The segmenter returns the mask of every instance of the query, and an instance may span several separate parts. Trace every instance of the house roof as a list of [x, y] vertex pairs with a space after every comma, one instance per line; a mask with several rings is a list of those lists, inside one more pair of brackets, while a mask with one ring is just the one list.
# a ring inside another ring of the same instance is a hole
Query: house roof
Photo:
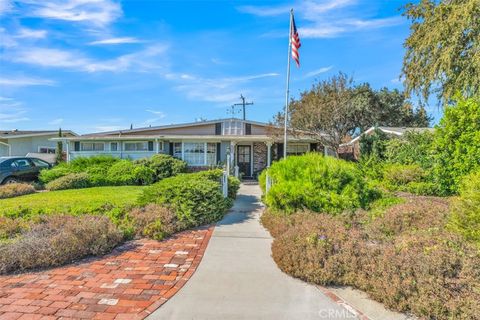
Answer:
[[176, 124], [156, 126], [152, 126], [132, 129], [119, 130], [102, 132], [88, 134], [82, 135], [82, 137], [95, 136], [113, 135], [118, 134], [118, 135], [138, 132], [165, 129], [178, 128], [196, 126], [212, 124], [231, 120], [245, 122], [243, 123], [248, 123], [260, 126], [264, 126], [267, 127], [272, 125], [266, 123], [254, 121], [235, 118], [222, 118], [224, 119], [219, 119], [193, 122]]
[[[42, 136], [46, 136], [59, 133], [58, 132], [58, 130], [12, 130], [8, 131], [0, 131], [0, 138], [5, 139], [20, 138], [31, 137]], [[74, 136], [78, 136], [79, 135], [74, 132], [69, 130], [65, 130], [61, 133]]]
[[[433, 131], [434, 129], [435, 128], [423, 127], [394, 127], [378, 126], [380, 127], [376, 127], [376, 128], [380, 130], [385, 133], [400, 136], [407, 132], [417, 132], [419, 133], [427, 131]], [[375, 127], [374, 127], [371, 127], [365, 131], [361, 134], [350, 141], [341, 145], [341, 146], [350, 145], [354, 143], [360, 139], [362, 135], [368, 134], [375, 130]]]

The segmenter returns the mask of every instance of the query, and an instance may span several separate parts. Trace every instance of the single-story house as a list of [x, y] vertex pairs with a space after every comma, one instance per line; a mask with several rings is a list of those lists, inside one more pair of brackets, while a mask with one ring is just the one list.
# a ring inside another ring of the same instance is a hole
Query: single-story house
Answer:
[[[35, 131], [9, 130], [11, 131], [0, 131], [0, 157], [5, 156], [26, 156], [27, 154], [42, 157], [42, 155], [55, 154], [58, 142], [51, 140], [53, 138], [58, 137], [58, 131], [46, 131], [48, 130]], [[68, 130], [62, 131], [63, 137], [72, 137], [77, 136], [77, 134]], [[64, 150], [66, 146], [64, 145]]]
[[[86, 157], [98, 155], [109, 155], [121, 158], [136, 159], [149, 157], [155, 154], [168, 154], [183, 160], [194, 169], [203, 169], [226, 163], [228, 153], [230, 156], [232, 167], [238, 166], [241, 174], [246, 177], [254, 177], [273, 161], [282, 157], [284, 145], [281, 138], [274, 138], [269, 132], [272, 126], [266, 123], [234, 118], [216, 120], [124, 130], [114, 131], [62, 138], [67, 146], [67, 161], [80, 157]], [[300, 154], [312, 151], [327, 152], [325, 148], [317, 143], [312, 137], [297, 137], [290, 136], [287, 145], [287, 155]]]
[[340, 145], [338, 152], [340, 158], [348, 159], [353, 160], [358, 160], [360, 157], [360, 140], [362, 136], [369, 135], [373, 134], [376, 128], [391, 137], [400, 137], [407, 132], [422, 132], [429, 131], [433, 132], [434, 128], [424, 127], [390, 127], [381, 126], [377, 127], [372, 127], [368, 129], [358, 136], [354, 138], [350, 141], [346, 143]]

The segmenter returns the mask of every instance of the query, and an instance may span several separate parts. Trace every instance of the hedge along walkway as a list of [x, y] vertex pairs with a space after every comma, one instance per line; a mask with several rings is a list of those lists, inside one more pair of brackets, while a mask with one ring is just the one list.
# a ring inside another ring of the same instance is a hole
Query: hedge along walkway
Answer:
[[128, 242], [103, 258], [87, 260], [77, 264], [35, 273], [0, 277], [0, 319], [65, 319], [69, 318], [108, 319], [143, 319], [168, 300], [185, 284], [195, 271], [201, 260], [213, 230], [213, 226], [182, 232], [164, 241], [142, 240]]

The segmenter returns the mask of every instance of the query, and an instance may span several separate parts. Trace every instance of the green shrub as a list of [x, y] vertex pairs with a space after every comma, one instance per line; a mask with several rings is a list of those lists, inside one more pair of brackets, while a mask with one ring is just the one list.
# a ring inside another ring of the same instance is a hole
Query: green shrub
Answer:
[[[199, 171], [201, 172], [194, 173], [192, 177], [206, 178], [207, 179], [216, 182], [221, 183], [222, 178], [223, 174], [223, 170], [219, 169], [212, 169], [214, 170]], [[233, 176], [228, 176], [228, 194], [229, 198], [234, 199], [236, 198], [237, 193], [240, 186], [240, 180], [237, 178]]]
[[230, 198], [225, 199], [222, 194], [219, 182], [215, 182], [204, 177], [200, 174], [182, 174], [177, 176], [164, 179], [157, 183], [144, 189], [142, 194], [139, 198], [139, 205], [146, 205], [150, 203], [155, 203], [172, 209], [176, 214], [179, 221], [186, 224], [190, 227], [213, 222], [221, 218], [228, 207], [232, 203]]
[[72, 173], [72, 171], [67, 167], [65, 163], [62, 163], [50, 169], [47, 169], [41, 170], [39, 175], [39, 179], [42, 183], [46, 184], [50, 182], [66, 175]]
[[110, 221], [107, 217], [86, 215], [76, 216], [49, 215], [47, 216], [37, 217], [38, 223], [33, 224], [27, 231], [9, 241], [0, 242], [0, 274], [12, 272], [19, 272], [31, 269], [56, 266], [62, 265], [90, 255], [100, 255], [110, 252], [112, 248], [123, 241], [122, 234]]
[[394, 189], [394, 190], [407, 185], [413, 182], [421, 182], [424, 178], [425, 174], [421, 167], [415, 164], [411, 165], [392, 164], [388, 164], [384, 166], [383, 176], [384, 174], [384, 179], [388, 187]]
[[360, 137], [359, 143], [360, 149], [360, 153], [362, 157], [373, 157], [377, 159], [381, 160], [385, 158], [386, 146], [389, 140], [388, 135], [376, 127], [371, 134], [365, 134]]
[[465, 237], [468, 241], [474, 241], [480, 246], [480, 171], [468, 175], [464, 178], [460, 188], [460, 197], [454, 201], [450, 223], [451, 228]]
[[439, 124], [436, 128], [433, 147], [434, 153], [434, 173], [435, 181], [439, 186], [441, 192], [446, 195], [450, 194], [454, 194], [458, 192], [462, 177], [480, 168], [480, 100], [472, 98], [467, 100], [458, 97], [454, 105], [447, 106], [444, 110], [444, 115]]
[[419, 132], [407, 131], [403, 136], [389, 140], [386, 145], [386, 162], [407, 165], [418, 165], [425, 170], [431, 168], [432, 164], [432, 157], [433, 133], [429, 131]]
[[413, 181], [415, 182], [411, 182], [406, 185], [406, 191], [413, 194], [417, 195], [430, 196], [434, 196], [439, 194], [440, 193], [437, 184], [432, 182], [417, 182]]
[[108, 184], [113, 185], [146, 185], [152, 183], [154, 179], [154, 171], [146, 166], [134, 164], [132, 161], [126, 160], [121, 160], [112, 165], [109, 169], [107, 174], [107, 178]]
[[136, 164], [143, 165], [148, 167], [154, 171], [154, 180], [157, 181], [186, 172], [187, 166], [186, 162], [173, 157], [169, 155], [162, 154], [158, 154], [148, 158], [142, 159], [134, 161]]
[[[344, 211], [366, 206], [376, 197], [377, 192], [369, 188], [362, 176], [361, 171], [352, 163], [330, 157], [325, 157], [316, 153], [311, 153], [301, 156], [292, 156], [274, 163], [267, 171], [273, 182], [270, 192], [265, 195], [265, 203], [273, 210], [290, 213], [300, 209], [309, 209], [316, 212], [338, 213]], [[264, 186], [266, 173], [262, 173], [260, 177], [262, 186]]]
[[58, 190], [72, 189], [87, 188], [91, 186], [90, 181], [90, 176], [86, 173], [71, 173], [67, 175], [59, 178], [50, 182], [46, 186], [46, 188], [51, 191]]
[[16, 183], [11, 183], [13, 184], [0, 185], [0, 199], [2, 199], [14, 197], [33, 193], [35, 192], [35, 188], [31, 185], [30, 184]]

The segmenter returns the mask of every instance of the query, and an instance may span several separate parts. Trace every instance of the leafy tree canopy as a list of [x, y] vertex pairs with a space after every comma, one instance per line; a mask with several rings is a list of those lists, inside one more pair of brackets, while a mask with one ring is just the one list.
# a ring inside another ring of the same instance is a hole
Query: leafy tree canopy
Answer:
[[448, 101], [460, 89], [465, 97], [477, 96], [480, 92], [480, 0], [421, 0], [416, 4], [410, 3], [405, 8], [404, 15], [408, 17], [412, 22], [410, 29], [411, 33], [404, 43], [406, 53], [404, 58], [403, 73], [407, 93], [417, 95], [422, 99], [426, 101], [431, 94], [436, 94], [440, 100]]

